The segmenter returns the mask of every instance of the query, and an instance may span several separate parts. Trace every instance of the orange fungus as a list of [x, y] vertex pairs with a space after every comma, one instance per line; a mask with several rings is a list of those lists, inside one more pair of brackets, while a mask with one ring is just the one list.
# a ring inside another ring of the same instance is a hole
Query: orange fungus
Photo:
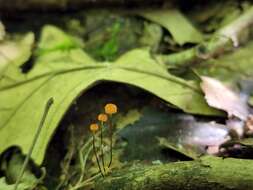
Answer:
[[106, 122], [108, 120], [108, 116], [105, 114], [102, 113], [98, 115], [98, 120], [102, 122]]
[[113, 114], [117, 113], [117, 106], [115, 104], [109, 103], [107, 104], [106, 104], [104, 108], [105, 108], [105, 113], [109, 114]]
[[96, 132], [99, 128], [98, 124], [94, 123], [90, 125], [90, 129], [92, 132]]

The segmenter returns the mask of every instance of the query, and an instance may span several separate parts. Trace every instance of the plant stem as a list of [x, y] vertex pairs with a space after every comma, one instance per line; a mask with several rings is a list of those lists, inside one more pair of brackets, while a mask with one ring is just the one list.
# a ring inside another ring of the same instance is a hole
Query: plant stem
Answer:
[[93, 182], [91, 181], [99, 177], [100, 175], [100, 173], [99, 173], [90, 178], [77, 185], [73, 188], [70, 190], [76, 190], [88, 185], [92, 184]]
[[100, 133], [100, 140], [101, 152], [102, 162], [104, 173], [105, 171], [105, 165], [104, 160], [103, 145], [103, 130], [104, 126], [103, 122], [101, 122]]
[[101, 169], [101, 168], [98, 157], [95, 145], [95, 137], [94, 133], [92, 133], [93, 137], [93, 146], [94, 156], [95, 154], [97, 164], [99, 168], [99, 170], [102, 176], [104, 177], [104, 175]]
[[108, 167], [109, 169], [112, 163], [112, 139], [113, 141], [112, 136], [112, 129], [113, 125], [112, 127], [112, 121], [110, 116], [109, 123], [109, 128], [110, 142], [110, 161], [108, 165]]
[[31, 146], [28, 153], [22, 166], [21, 170], [17, 179], [15, 183], [14, 190], [17, 190], [18, 188], [18, 186], [22, 178], [29, 161], [30, 158], [33, 150], [35, 146], [35, 145], [40, 133], [45, 121], [50, 108], [52, 106], [53, 102], [53, 98], [50, 98], [47, 102], [45, 107], [43, 115], [36, 132]]
[[92, 149], [92, 146], [86, 148], [88, 148], [88, 149], [84, 157], [83, 155], [82, 148], [79, 152], [79, 156], [81, 168], [81, 173], [78, 183], [81, 183], [84, 177], [85, 173], [86, 163]]

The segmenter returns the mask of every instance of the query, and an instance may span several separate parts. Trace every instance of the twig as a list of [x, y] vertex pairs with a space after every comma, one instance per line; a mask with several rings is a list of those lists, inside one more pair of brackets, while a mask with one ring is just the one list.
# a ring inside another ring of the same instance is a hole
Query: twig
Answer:
[[109, 169], [112, 163], [112, 147], [113, 149], [112, 145], [113, 137], [112, 139], [113, 135], [113, 131], [111, 130], [113, 130], [112, 126], [113, 128], [111, 117], [109, 120], [109, 128], [110, 142], [110, 160], [108, 166]]
[[157, 55], [156, 58], [160, 61], [164, 63], [169, 67], [177, 66], [192, 63], [203, 61], [211, 58], [221, 54], [226, 50], [230, 50], [234, 48], [239, 46], [239, 45], [247, 40], [249, 36], [249, 30], [253, 23], [253, 6], [244, 13], [239, 17], [229, 24], [216, 32], [211, 40], [187, 50], [167, 55]]
[[104, 126], [103, 122], [101, 122], [100, 133], [100, 142], [101, 150], [102, 164], [104, 172], [106, 172], [105, 169], [104, 155], [103, 148], [103, 130]]

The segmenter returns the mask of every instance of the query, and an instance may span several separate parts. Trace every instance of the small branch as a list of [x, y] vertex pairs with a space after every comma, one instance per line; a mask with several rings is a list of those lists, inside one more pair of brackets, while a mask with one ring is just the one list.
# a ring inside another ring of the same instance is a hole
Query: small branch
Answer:
[[128, 190], [139, 190], [143, 189], [148, 190], [154, 190], [152, 189], [160, 190], [164, 189], [169, 190], [198, 190], [202, 189], [209, 190], [253, 190], [253, 161], [251, 160], [234, 159], [230, 158], [226, 159], [215, 157], [204, 157], [200, 160], [179, 162], [161, 165], [151, 166], [142, 165], [134, 166], [131, 169], [127, 168], [123, 170], [115, 171], [109, 176], [105, 178], [100, 178], [96, 181], [94, 189], [99, 190], [115, 189]]
[[204, 61], [218, 55], [222, 54], [226, 50], [230, 50], [234, 48], [240, 46], [238, 45], [245, 42], [249, 39], [250, 28], [253, 24], [253, 6], [244, 13], [238, 18], [214, 34], [214, 38], [209, 41], [184, 51], [167, 55], [158, 55], [157, 58], [161, 61], [165, 63], [169, 67]]

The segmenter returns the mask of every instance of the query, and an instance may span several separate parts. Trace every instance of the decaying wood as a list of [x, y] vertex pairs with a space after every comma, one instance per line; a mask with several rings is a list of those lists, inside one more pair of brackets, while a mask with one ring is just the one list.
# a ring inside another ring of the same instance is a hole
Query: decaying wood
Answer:
[[95, 188], [97, 190], [130, 190], [170, 190], [203, 190], [201, 189], [210, 190], [253, 190], [253, 160], [247, 160], [228, 158], [227, 159], [212, 157], [205, 157], [200, 160], [179, 162], [162, 165], [148, 166], [138, 165], [140, 166], [134, 166], [130, 169], [126, 169], [112, 172], [112, 174], [104, 178], [100, 178], [96, 181]]

